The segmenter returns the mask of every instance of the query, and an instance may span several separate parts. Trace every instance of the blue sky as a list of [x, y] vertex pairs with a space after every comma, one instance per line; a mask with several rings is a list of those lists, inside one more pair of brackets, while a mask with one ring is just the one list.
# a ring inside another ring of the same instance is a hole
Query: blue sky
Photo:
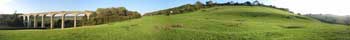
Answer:
[[[39, 12], [56, 11], [78, 11], [91, 10], [93, 11], [97, 9], [98, 8], [118, 7], [125, 7], [130, 10], [135, 11], [137, 11], [141, 13], [145, 13], [160, 10], [170, 8], [186, 4], [190, 4], [194, 3], [199, 0], [6, 0], [9, 2], [4, 1], [7, 3], [2, 3], [3, 5], [2, 9], [0, 12], [5, 13], [10, 13], [16, 10], [19, 12], [24, 13], [32, 13]], [[215, 0], [213, 1], [220, 2], [224, 2], [233, 1], [231, 0]], [[244, 1], [248, 1], [246, 0], [237, 0], [242, 2]], [[208, 1], [206, 0], [200, 0], [202, 2]]]
[[[79, 11], [90, 10], [94, 11], [98, 8], [118, 7], [125, 7], [130, 10], [135, 11], [137, 11], [141, 13], [145, 13], [160, 10], [170, 8], [186, 4], [190, 4], [194, 3], [199, 0], [0, 0], [0, 14], [6, 14], [13, 13], [16, 9], [18, 12], [25, 13], [45, 12], [52, 11]], [[288, 8], [293, 11], [299, 13], [308, 14], [306, 13], [311, 13], [320, 14], [318, 13], [325, 14], [346, 15], [350, 15], [350, 6], [347, 5], [350, 4], [350, 2], [347, 0], [258, 0], [265, 4], [278, 6], [279, 7]], [[254, 1], [252, 0], [214, 0], [212, 1], [220, 3], [224, 2], [233, 1], [237, 2]], [[207, 1], [209, 0], [200, 0], [202, 2]]]

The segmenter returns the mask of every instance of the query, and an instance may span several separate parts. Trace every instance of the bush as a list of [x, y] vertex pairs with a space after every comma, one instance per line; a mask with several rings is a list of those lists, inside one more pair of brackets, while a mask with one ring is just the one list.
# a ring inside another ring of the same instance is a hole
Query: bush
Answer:
[[303, 26], [297, 25], [280, 25], [280, 27], [290, 29], [303, 28]]

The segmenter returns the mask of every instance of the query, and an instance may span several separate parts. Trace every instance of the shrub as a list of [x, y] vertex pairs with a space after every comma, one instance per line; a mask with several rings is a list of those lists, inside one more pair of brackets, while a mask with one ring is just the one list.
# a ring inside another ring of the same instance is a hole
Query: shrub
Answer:
[[290, 29], [303, 28], [303, 26], [297, 25], [280, 25], [280, 27]]

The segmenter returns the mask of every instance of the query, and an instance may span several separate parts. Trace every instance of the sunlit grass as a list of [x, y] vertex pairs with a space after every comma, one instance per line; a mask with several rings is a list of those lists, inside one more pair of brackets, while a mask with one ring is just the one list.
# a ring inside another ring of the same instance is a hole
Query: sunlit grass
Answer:
[[215, 7], [197, 11], [189, 13], [167, 16], [163, 15], [153, 16], [148, 16], [138, 19], [130, 20], [121, 22], [117, 22], [106, 24], [91, 26], [85, 26], [76, 28], [62, 29], [64, 30], [59, 29], [49, 30], [51, 29], [43, 30], [0, 30], [0, 40], [343, 40], [350, 39], [350, 35], [349, 28], [345, 26], [341, 25], [337, 25], [322, 23], [316, 20], [307, 17], [291, 14], [287, 12], [275, 9], [263, 7], [238, 6], [237, 6], [224, 6], [220, 7]]

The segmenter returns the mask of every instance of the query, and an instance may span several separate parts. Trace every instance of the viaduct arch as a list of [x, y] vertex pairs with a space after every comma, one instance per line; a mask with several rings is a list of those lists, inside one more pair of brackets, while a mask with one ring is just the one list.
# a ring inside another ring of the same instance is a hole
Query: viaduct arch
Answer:
[[[19, 18], [20, 16], [23, 20], [23, 25], [24, 25], [28, 28], [43, 28], [47, 27], [49, 26], [45, 26], [45, 18], [49, 17], [49, 24], [50, 24], [49, 28], [52, 29], [53, 29], [55, 24], [54, 23], [55, 19], [59, 19], [60, 18], [55, 18], [55, 16], [60, 16], [61, 20], [61, 29], [64, 29], [65, 25], [65, 19], [67, 15], [71, 14], [71, 16], [73, 16], [74, 23], [73, 26], [74, 28], [77, 27], [77, 19], [80, 14], [81, 14], [85, 15], [83, 16], [86, 17], [87, 20], [91, 18], [90, 17], [93, 12], [77, 12], [79, 11], [75, 12], [70, 12], [62, 11], [60, 12], [55, 12], [39, 13], [32, 13], [19, 15]], [[38, 21], [41, 20], [41, 22], [40, 27], [38, 25]], [[37, 19], [40, 18], [39, 20]]]

